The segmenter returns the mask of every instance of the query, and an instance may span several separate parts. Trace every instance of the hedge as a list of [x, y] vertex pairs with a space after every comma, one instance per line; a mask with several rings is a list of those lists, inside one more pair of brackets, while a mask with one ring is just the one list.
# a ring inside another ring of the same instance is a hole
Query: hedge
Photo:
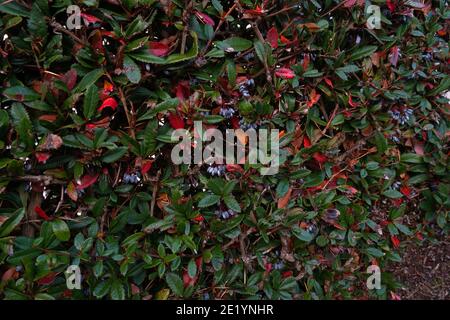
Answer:
[[[156, 0], [0, 1], [0, 275], [0, 299], [395, 299], [400, 283], [386, 269], [390, 263], [401, 261], [401, 249], [406, 240], [420, 242], [448, 232], [449, 191], [449, 12], [447, 1], [391, 0], [232, 1]], [[264, 128], [280, 130], [281, 162], [277, 175], [260, 175], [260, 164], [175, 165], [170, 157], [174, 143], [170, 134], [181, 127], [193, 132], [194, 121], [202, 121], [204, 128]], [[371, 291], [366, 286], [367, 268], [375, 263], [382, 271], [381, 288]], [[67, 287], [69, 265], [81, 270], [80, 288]], [[380, 9], [380, 26], [374, 28], [368, 21]]]

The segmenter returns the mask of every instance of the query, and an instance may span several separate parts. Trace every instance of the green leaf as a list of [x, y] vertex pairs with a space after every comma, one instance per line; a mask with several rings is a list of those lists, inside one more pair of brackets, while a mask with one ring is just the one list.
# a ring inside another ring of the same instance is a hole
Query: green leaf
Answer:
[[194, 41], [193, 40], [193, 45], [189, 51], [183, 54], [173, 54], [166, 58], [165, 64], [171, 64], [180, 62], [193, 59], [194, 58], [198, 55], [198, 37], [196, 33], [195, 32], [191, 32], [191, 36], [193, 37]]
[[374, 247], [370, 247], [366, 249], [366, 251], [368, 254], [377, 258], [380, 258], [384, 256], [385, 254], [380, 250]]
[[125, 300], [125, 290], [123, 284], [117, 279], [113, 281], [110, 290], [110, 295], [112, 300]]
[[352, 51], [351, 55], [350, 56], [350, 61], [354, 61], [369, 56], [377, 50], [377, 46], [373, 45], [368, 45], [370, 46], [366, 46], [358, 48]]
[[170, 98], [158, 104], [152, 109], [147, 111], [145, 114], [138, 118], [138, 121], [142, 121], [151, 119], [155, 117], [158, 113], [167, 111], [175, 109], [179, 104], [180, 103], [178, 98]]
[[385, 195], [387, 197], [395, 199], [400, 198], [404, 195], [398, 191], [393, 189], [389, 189], [385, 191], [384, 190], [383, 195]]
[[423, 156], [418, 155], [413, 153], [405, 153], [401, 155], [400, 160], [401, 162], [412, 163], [418, 164], [423, 162]]
[[31, 101], [40, 99], [40, 95], [33, 90], [27, 87], [23, 86], [13, 86], [15, 87], [10, 87], [5, 89], [3, 92], [4, 95], [10, 99], [18, 101]]
[[231, 37], [227, 39], [219, 42], [217, 42], [217, 47], [227, 52], [237, 52], [244, 51], [252, 47], [253, 44], [252, 41], [243, 38], [237, 37]]
[[387, 141], [383, 134], [377, 131], [375, 134], [374, 138], [375, 140], [375, 144], [377, 148], [377, 152], [380, 154], [382, 154], [387, 150], [388, 146]]
[[128, 56], [138, 61], [146, 63], [159, 64], [165, 64], [166, 59], [151, 54], [148, 47], [143, 48], [128, 54]]
[[222, 195], [225, 193], [223, 192], [224, 186], [224, 180], [219, 178], [213, 178], [208, 180], [207, 185], [208, 189], [212, 191], [214, 194], [218, 195]]
[[39, 293], [34, 296], [35, 301], [36, 300], [57, 300], [52, 295], [45, 293]]
[[156, 119], [155, 120], [149, 121], [144, 131], [144, 139], [142, 145], [142, 153], [141, 151], [142, 156], [146, 157], [152, 154], [156, 148], [157, 142], [156, 137], [157, 139], [157, 135], [158, 123]]
[[314, 239], [314, 234], [311, 233], [306, 230], [299, 228], [295, 228], [297, 229], [293, 229], [293, 232], [294, 236], [301, 240], [309, 243], [310, 242]]
[[228, 208], [236, 212], [241, 212], [241, 208], [239, 204], [236, 199], [231, 195], [227, 195], [229, 196], [224, 197], [224, 201]]
[[220, 201], [220, 196], [211, 194], [204, 196], [199, 202], [198, 205], [201, 208], [212, 206]]
[[288, 192], [289, 188], [289, 180], [285, 179], [282, 179], [278, 184], [276, 190], [277, 197], [281, 198], [282, 197]]
[[148, 24], [144, 21], [140, 15], [139, 15], [129, 24], [125, 32], [125, 38], [127, 38], [127, 39], [138, 33], [142, 32], [143, 31], [147, 28]]
[[141, 79], [141, 72], [139, 67], [129, 56], [125, 56], [124, 59], [123, 66], [123, 70], [125, 74], [131, 83], [139, 83]]
[[184, 288], [182, 279], [176, 274], [172, 273], [168, 273], [165, 278], [168, 285], [172, 291], [174, 293], [178, 296], [182, 297], [183, 295]]
[[98, 105], [99, 99], [98, 89], [95, 85], [91, 85], [86, 92], [83, 103], [83, 113], [86, 119], [90, 120], [95, 113], [96, 110]]
[[268, 57], [266, 46], [260, 41], [255, 41], [254, 44], [255, 51], [260, 61], [263, 63], [267, 62], [267, 55]]
[[191, 278], [194, 278], [196, 275], [197, 271], [197, 267], [196, 263], [194, 259], [191, 259], [188, 264], [188, 273]]
[[109, 280], [101, 282], [96, 286], [93, 292], [94, 296], [98, 298], [101, 298], [105, 296], [110, 292], [111, 288], [111, 279], [109, 279]]
[[28, 114], [23, 105], [19, 103], [13, 103], [12, 107], [10, 112], [13, 124], [20, 138], [25, 144], [27, 150], [33, 148], [34, 141], [32, 124]]
[[14, 212], [12, 216], [7, 219], [0, 227], [0, 238], [4, 237], [10, 234], [14, 229], [20, 223], [23, 218], [25, 214], [25, 210], [24, 208], [20, 208]]
[[0, 5], [0, 12], [16, 16], [29, 17], [30, 17], [30, 10], [27, 8], [21, 5], [15, 1], [10, 1], [4, 0]]
[[65, 221], [58, 219], [51, 222], [53, 233], [55, 234], [56, 238], [60, 240], [61, 241], [68, 241], [70, 238], [70, 231]]
[[118, 148], [110, 150], [109, 150], [102, 156], [101, 161], [107, 163], [111, 163], [116, 161], [123, 157], [126, 153], [128, 149], [127, 147], [118, 147]]
[[440, 84], [431, 90], [427, 92], [428, 97], [429, 96], [433, 96], [438, 94], [450, 88], [450, 77], [448, 76], [447, 76], [441, 80]]
[[73, 92], [76, 93], [80, 93], [84, 91], [91, 86], [93, 86], [104, 74], [104, 70], [102, 69], [95, 69], [85, 75], [82, 79], [74, 89]]

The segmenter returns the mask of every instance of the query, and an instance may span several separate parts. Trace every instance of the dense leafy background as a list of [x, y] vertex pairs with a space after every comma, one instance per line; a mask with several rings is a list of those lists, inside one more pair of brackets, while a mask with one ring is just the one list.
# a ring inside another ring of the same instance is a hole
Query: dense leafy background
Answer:
[[[365, 269], [374, 262], [381, 266], [400, 260], [402, 243], [406, 238], [421, 241], [447, 231], [450, 187], [448, 169], [448, 94], [449, 86], [448, 21], [450, 14], [446, 1], [373, 0], [382, 10], [382, 29], [367, 29], [365, 9], [370, 1], [356, 0], [270, 1], [110, 0], [0, 1], [0, 275], [0, 297], [7, 299], [162, 299], [186, 297], [197, 299], [239, 298], [302, 299], [395, 298], [397, 279], [384, 272], [381, 290], [367, 291]], [[172, 128], [192, 128], [194, 119], [219, 129], [255, 126], [282, 130], [282, 162], [278, 175], [262, 177], [257, 166], [228, 166], [221, 171], [208, 170], [208, 166], [174, 166], [170, 160]], [[82, 290], [66, 289], [64, 272], [70, 264], [79, 265], [83, 273]], [[66, 29], [66, 8], [73, 3], [81, 6], [83, 27], [79, 30]]]

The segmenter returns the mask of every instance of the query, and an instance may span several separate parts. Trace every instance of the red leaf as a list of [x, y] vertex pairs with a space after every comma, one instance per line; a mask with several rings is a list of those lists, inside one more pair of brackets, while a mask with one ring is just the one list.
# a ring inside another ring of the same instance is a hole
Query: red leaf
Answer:
[[34, 210], [39, 216], [40, 217], [45, 220], [48, 221], [50, 220], [50, 218], [41, 207], [37, 206], [34, 209]]
[[282, 34], [280, 37], [280, 41], [284, 44], [289, 44], [293, 42], [284, 36]]
[[234, 116], [231, 120], [231, 124], [233, 128], [234, 129], [238, 129], [240, 128], [239, 119], [238, 117]]
[[394, 300], [401, 300], [401, 297], [398, 295], [391, 291], [390, 290], [391, 299]]
[[84, 189], [95, 183], [98, 180], [99, 174], [94, 174], [96, 175], [84, 175], [81, 179], [81, 181], [77, 184], [76, 189], [79, 190]]
[[62, 146], [63, 142], [62, 138], [60, 136], [53, 134], [48, 134], [44, 142], [38, 146], [37, 150], [54, 150], [58, 149]]
[[313, 89], [310, 94], [310, 98], [308, 102], [307, 100], [307, 106], [310, 108], [316, 104], [320, 99], [321, 95], [317, 93], [315, 89]]
[[86, 24], [93, 23], [101, 23], [102, 21], [102, 20], [92, 15], [91, 15], [84, 13], [79, 14], [82, 16], [85, 21]]
[[356, 5], [362, 6], [364, 4], [364, 0], [345, 0], [344, 7], [348, 8], [352, 7]]
[[395, 236], [391, 236], [391, 240], [393, 244], [394, 248], [398, 248], [400, 244], [400, 240]]
[[113, 98], [107, 98], [107, 99], [103, 101], [102, 105], [98, 108], [99, 113], [100, 112], [104, 109], [109, 107], [110, 108], [114, 110], [116, 109], [118, 105], [117, 101]]
[[15, 267], [11, 267], [2, 275], [1, 282], [6, 282], [11, 279], [17, 278], [17, 274], [18, 274]]
[[359, 106], [359, 104], [353, 101], [352, 97], [353, 96], [349, 95], [348, 102], [351, 107], [355, 107]]
[[40, 285], [49, 285], [53, 283], [56, 277], [57, 273], [58, 272], [51, 272], [51, 273], [39, 279], [37, 282]]
[[104, 86], [103, 88], [104, 92], [109, 94], [110, 93], [114, 91], [114, 85], [111, 83], [107, 81], [104, 81]]
[[69, 71], [65, 73], [61, 79], [66, 85], [70, 92], [75, 86], [77, 81], [77, 71], [74, 69], [70, 69]]
[[310, 56], [309, 54], [305, 54], [304, 58], [302, 62], [302, 67], [305, 72], [308, 68], [310, 63]]
[[293, 276], [293, 272], [291, 271], [286, 271], [282, 273], [282, 278], [287, 278]]
[[184, 287], [186, 287], [195, 285], [196, 279], [197, 281], [197, 276], [196, 276], [193, 278], [190, 277], [187, 271], [184, 271], [183, 274], [183, 281]]
[[386, 3], [386, 4], [388, 7], [388, 8], [392, 14], [395, 10], [396, 8], [396, 3], [395, 3], [391, 0], [387, 0]]
[[175, 89], [177, 98], [181, 101], [183, 101], [187, 100], [190, 96], [190, 86], [188, 81], [180, 81], [177, 85]]
[[285, 208], [288, 204], [291, 196], [292, 190], [293, 189], [289, 188], [288, 191], [282, 198], [278, 199], [277, 205], [278, 209], [280, 209]]
[[283, 79], [291, 79], [295, 77], [295, 75], [294, 71], [288, 68], [280, 68], [275, 71], [275, 75]]
[[206, 14], [198, 11], [195, 12], [195, 13], [198, 19], [203, 23], [209, 25], [214, 26], [215, 24], [214, 20]]
[[72, 182], [70, 182], [67, 187], [66, 191], [70, 199], [76, 202], [78, 198], [78, 194], [74, 183]]
[[244, 16], [247, 15], [254, 15], [259, 16], [264, 14], [265, 12], [258, 4], [255, 9], [249, 9], [244, 11]]
[[271, 263], [267, 263], [263, 266], [265, 267], [265, 270], [268, 274], [272, 269], [272, 265]]
[[411, 193], [411, 189], [409, 187], [405, 186], [401, 186], [400, 188], [400, 192], [404, 195], [408, 197], [409, 197]]
[[272, 28], [268, 30], [267, 35], [267, 40], [270, 45], [274, 48], [276, 49], [278, 46], [278, 32], [276, 28], [274, 27], [272, 27]]
[[311, 147], [312, 144], [311, 143], [310, 139], [306, 136], [304, 136], [303, 140], [303, 144], [305, 148], [307, 148]]
[[136, 295], [140, 293], [140, 290], [138, 286], [133, 283], [131, 283], [131, 289], [132, 295]]
[[185, 124], [183, 118], [178, 115], [174, 113], [169, 113], [168, 118], [170, 124], [172, 128], [177, 129], [183, 129]]
[[424, 143], [425, 142], [416, 140], [415, 142], [414, 140], [414, 149], [416, 153], [416, 154], [421, 155], [423, 156], [424, 154]]
[[169, 47], [166, 43], [160, 42], [155, 42], [151, 41], [150, 43], [149, 41], [149, 50], [151, 54], [156, 56], [161, 57], [167, 55], [169, 51]]
[[322, 164], [326, 162], [327, 161], [327, 157], [326, 156], [319, 152], [315, 152], [313, 155], [313, 158], [318, 162], [320, 163], [318, 164]]
[[57, 115], [53, 114], [49, 114], [47, 115], [38, 116], [40, 117], [38, 119], [41, 121], [53, 122], [56, 121], [57, 117]]
[[141, 173], [144, 175], [151, 169], [153, 162], [152, 160], [146, 160], [142, 161], [142, 164]]
[[333, 89], [334, 87], [332, 81], [328, 78], [324, 78], [324, 80], [327, 84], [327, 85]]
[[46, 161], [50, 158], [51, 154], [46, 152], [37, 152], [36, 151], [35, 156], [39, 163], [46, 163]]
[[243, 173], [244, 171], [242, 167], [240, 166], [242, 165], [236, 164], [227, 164], [226, 166], [226, 170], [229, 172], [236, 172]]
[[201, 215], [199, 215], [194, 218], [192, 219], [195, 221], [199, 222], [204, 221], [204, 217]]
[[393, 46], [390, 51], [389, 58], [390, 63], [394, 66], [396, 66], [398, 62], [398, 59], [400, 55], [400, 50], [398, 46]]

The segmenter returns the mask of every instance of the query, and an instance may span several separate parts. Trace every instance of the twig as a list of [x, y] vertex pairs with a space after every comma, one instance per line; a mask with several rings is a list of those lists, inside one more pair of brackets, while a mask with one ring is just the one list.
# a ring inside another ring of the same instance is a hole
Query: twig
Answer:
[[150, 216], [154, 216], [154, 211], [156, 200], [157, 192], [159, 184], [159, 179], [161, 174], [161, 170], [160, 169], [157, 173], [156, 177], [156, 181], [153, 186], [152, 197], [152, 199], [150, 211]]
[[341, 7], [342, 5], [346, 3], [346, 1], [343, 1], [341, 2], [337, 5], [331, 9], [320, 16], [321, 17], [323, 17], [327, 15], [332, 13], [333, 12], [337, 9]]
[[133, 125], [131, 117], [123, 91], [120, 87], [118, 87], [119, 95], [119, 96], [124, 108], [127, 120], [129, 127], [130, 136], [134, 139], [135, 139], [135, 134]]
[[[255, 22], [252, 22], [252, 26], [260, 42], [261, 41], [264, 46], [266, 42], [257, 25]], [[266, 59], [264, 59], [263, 63], [266, 74], [266, 78], [269, 83], [272, 84], [272, 78], [270, 70]]]
[[64, 33], [69, 36], [75, 41], [83, 45], [86, 45], [86, 42], [81, 39], [75, 35], [75, 34], [61, 26], [60, 24], [54, 21], [53, 20], [50, 24], [51, 27], [60, 32]]
[[10, 177], [15, 181], [37, 182], [41, 182], [45, 185], [56, 184], [65, 184], [68, 182], [61, 180], [57, 179], [51, 176], [43, 175], [37, 175], [35, 176], [31, 175], [25, 175], [27, 176]]
[[333, 111], [333, 112], [330, 117], [326, 126], [322, 131], [322, 135], [324, 135], [328, 129], [330, 127], [331, 123], [335, 117], [339, 106], [337, 103]]
[[59, 201], [55, 210], [55, 213], [58, 212], [58, 211], [60, 208], [64, 200], [64, 187], [65, 186], [61, 185], [61, 192], [60, 201]]
[[204, 56], [206, 52], [209, 48], [211, 45], [213, 41], [215, 36], [220, 28], [223, 24], [226, 19], [236, 7], [237, 6], [237, 2], [236, 1], [230, 9], [229, 9], [225, 15], [221, 17], [221, 19], [218, 24], [216, 28], [212, 37], [208, 41], [204, 48], [203, 48], [201, 53], [200, 56]]
[[276, 12], [266, 15], [266, 18], [269, 18], [282, 13], [288, 11], [295, 9], [298, 9], [300, 6], [301, 5], [298, 4], [288, 7], [283, 8]]

